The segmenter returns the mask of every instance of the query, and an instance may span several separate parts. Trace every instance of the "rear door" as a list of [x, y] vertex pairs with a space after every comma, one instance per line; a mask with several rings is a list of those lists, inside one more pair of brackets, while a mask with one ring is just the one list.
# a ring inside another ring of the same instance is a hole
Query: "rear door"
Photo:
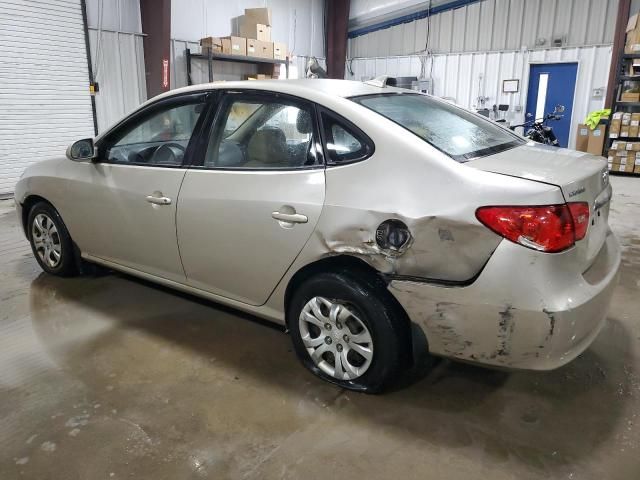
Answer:
[[313, 104], [269, 93], [258, 94], [230, 92], [223, 97], [208, 139], [195, 162], [187, 172], [181, 188], [177, 216], [177, 230], [181, 256], [189, 285], [222, 296], [253, 305], [263, 304], [313, 233], [324, 203], [325, 181], [324, 168]]

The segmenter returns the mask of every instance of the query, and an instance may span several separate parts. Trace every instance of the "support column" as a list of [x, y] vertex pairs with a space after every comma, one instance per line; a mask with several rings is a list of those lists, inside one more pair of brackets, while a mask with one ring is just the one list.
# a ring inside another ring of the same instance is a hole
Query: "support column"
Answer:
[[350, 0], [326, 0], [326, 23], [325, 27], [326, 33], [326, 55], [327, 73], [329, 78], [344, 79], [346, 57], [347, 53], [347, 41]]
[[148, 99], [170, 89], [170, 39], [171, 17], [171, 0], [140, 0], [142, 30], [146, 35], [143, 40], [147, 91]]
[[616, 92], [616, 75], [620, 57], [624, 52], [626, 37], [626, 28], [630, 14], [631, 0], [619, 0], [617, 16], [614, 35], [614, 39], [609, 76], [605, 101], [605, 108], [611, 108], [613, 103]]

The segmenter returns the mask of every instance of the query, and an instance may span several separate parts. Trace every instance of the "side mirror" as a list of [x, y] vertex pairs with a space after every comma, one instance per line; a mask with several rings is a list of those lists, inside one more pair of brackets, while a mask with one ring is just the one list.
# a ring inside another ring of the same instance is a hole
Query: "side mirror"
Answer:
[[97, 157], [97, 150], [91, 137], [86, 139], [78, 140], [68, 147], [66, 155], [70, 160], [75, 161], [81, 161], [92, 160]]

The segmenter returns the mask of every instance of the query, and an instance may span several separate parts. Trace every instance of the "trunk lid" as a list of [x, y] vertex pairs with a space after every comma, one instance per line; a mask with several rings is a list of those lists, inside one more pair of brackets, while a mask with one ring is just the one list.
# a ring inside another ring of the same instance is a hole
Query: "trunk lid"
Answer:
[[[466, 165], [477, 169], [554, 185], [560, 187], [566, 202], [587, 202], [589, 206], [589, 226], [585, 238], [575, 243], [584, 271], [591, 265], [605, 241], [608, 229], [608, 220], [611, 192], [606, 159], [586, 153], [535, 144], [528, 144], [517, 148], [467, 162]], [[514, 205], [519, 203], [514, 199]]]

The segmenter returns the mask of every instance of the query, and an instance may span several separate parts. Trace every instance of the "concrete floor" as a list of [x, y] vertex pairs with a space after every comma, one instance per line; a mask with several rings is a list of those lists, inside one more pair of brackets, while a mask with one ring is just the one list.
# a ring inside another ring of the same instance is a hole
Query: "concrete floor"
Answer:
[[248, 317], [117, 274], [93, 278], [61, 279], [43, 274], [33, 258], [8, 201], [0, 203], [0, 478], [85, 479], [144, 477], [156, 479], [221, 478], [260, 478], [325, 479], [329, 478], [406, 479], [640, 479], [640, 325], [640, 178], [612, 178], [616, 190], [611, 222], [624, 247], [624, 266], [606, 327], [590, 349], [566, 367], [549, 373], [507, 373], [445, 362], [407, 388], [380, 397], [349, 393], [315, 379], [297, 363], [286, 334]]

